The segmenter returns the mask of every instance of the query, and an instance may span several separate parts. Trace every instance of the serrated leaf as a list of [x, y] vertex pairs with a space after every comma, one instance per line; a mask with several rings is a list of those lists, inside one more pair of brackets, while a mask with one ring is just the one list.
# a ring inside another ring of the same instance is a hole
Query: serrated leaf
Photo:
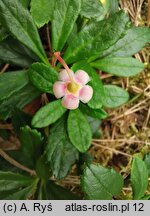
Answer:
[[[0, 43], [0, 60], [5, 63], [9, 63], [13, 65], [17, 65], [23, 67], [27, 67], [31, 65], [34, 61], [38, 61], [38, 58], [27, 48], [21, 44], [20, 43], [20, 42], [15, 39], [11, 37], [7, 37], [6, 39], [1, 42]], [[5, 52], [5, 56], [4, 54]]]
[[67, 189], [59, 185], [58, 185], [51, 181], [48, 181], [46, 187], [47, 194], [48, 198], [48, 200], [76, 200], [80, 199], [79, 197], [71, 192]]
[[119, 40], [119, 39], [122, 35], [128, 22], [128, 17], [121, 11], [119, 11], [119, 12], [104, 20], [99, 22], [94, 22], [84, 27], [81, 31], [75, 38], [72, 42], [72, 43], [68, 48], [64, 56], [65, 61], [69, 64], [81, 60], [90, 59], [88, 58], [92, 57], [92, 61], [96, 57], [100, 55], [103, 51], [107, 49]]
[[20, 134], [21, 150], [21, 154], [25, 156], [27, 163], [28, 161], [28, 166], [35, 168], [35, 165], [37, 160], [41, 153], [41, 145], [43, 138], [41, 135], [42, 134], [35, 129], [32, 129], [28, 126], [24, 126], [26, 127], [21, 128]]
[[95, 200], [108, 200], [112, 199], [112, 197], [118, 194], [121, 190], [123, 186], [123, 179], [121, 175], [113, 169], [111, 169], [105, 168], [99, 165], [94, 165], [90, 164], [92, 165], [88, 165], [85, 169], [81, 179], [81, 185], [83, 190], [86, 194], [88, 199]]
[[88, 103], [89, 106], [93, 109], [98, 109], [102, 107], [102, 99], [104, 96], [104, 90], [102, 82], [100, 79], [100, 78], [94, 69], [85, 61], [80, 61], [72, 66], [72, 70], [75, 72], [80, 69], [86, 71], [90, 77], [91, 80], [90, 81], [88, 84], [89, 85], [93, 88], [93, 94], [92, 98]]
[[135, 54], [139, 51], [149, 42], [150, 42], [150, 29], [145, 27], [132, 27], [131, 29], [127, 30], [126, 34], [122, 38], [118, 40], [118, 42], [102, 53], [101, 57], [107, 56], [111, 57], [120, 56], [125, 57], [129, 57]]
[[4, 100], [5, 99], [6, 99], [12, 95], [17, 92], [26, 85], [27, 85], [28, 81], [27, 71], [23, 70], [21, 71], [8, 72], [0, 75], [0, 90], [1, 88], [0, 95], [0, 101]]
[[31, 14], [34, 21], [39, 28], [46, 24], [47, 23], [52, 19], [54, 10], [55, 1], [53, 0], [31, 0]]
[[114, 75], [119, 76], [125, 77], [134, 76], [136, 75], [143, 70], [144, 70], [144, 64], [140, 62], [136, 59], [132, 58], [118, 57], [106, 57], [91, 63], [90, 65], [105, 72], [107, 72]]
[[67, 127], [68, 127], [68, 131], [69, 137], [72, 143], [80, 152], [84, 152], [89, 148], [91, 144], [92, 134], [91, 129], [86, 118], [79, 109], [77, 109], [69, 112]]
[[115, 108], [120, 106], [127, 102], [129, 100], [129, 96], [128, 92], [121, 88], [117, 86], [113, 85], [104, 85], [105, 95], [105, 97], [103, 99], [103, 106], [107, 107], [108, 108]]
[[81, 111], [87, 115], [97, 119], [104, 119], [108, 117], [108, 114], [102, 109], [92, 109], [88, 106], [84, 104], [80, 103], [80, 107], [79, 107]]
[[30, 68], [28, 71], [28, 74], [31, 81], [33, 85], [39, 89], [40, 91], [45, 92], [52, 93], [53, 95], [53, 85], [56, 80], [57, 80], [58, 76], [57, 71], [50, 66], [50, 65], [48, 66], [42, 63], [34, 63]]
[[100, 16], [103, 11], [103, 8], [100, 2], [100, 0], [82, 0], [82, 5], [80, 14], [85, 17], [90, 18], [95, 18]]
[[148, 153], [145, 157], [144, 161], [147, 167], [148, 171], [149, 178], [150, 176], [150, 153]]
[[1, 0], [0, 3], [0, 18], [2, 25], [6, 27], [18, 40], [34, 52], [44, 63], [49, 64], [45, 53], [37, 30], [34, 24], [30, 14], [28, 10], [17, 0], [10, 0], [4, 1], [6, 0]]
[[[67, 126], [65, 117], [63, 117], [60, 119], [51, 127], [48, 140], [48, 143], [46, 147], [45, 151], [47, 158], [47, 159], [50, 163], [50, 166], [52, 170], [53, 174], [57, 179], [61, 179], [65, 177], [68, 173], [71, 167], [75, 162], [78, 158], [78, 152], [75, 148], [71, 143], [69, 139], [67, 134], [67, 130], [66, 126]], [[57, 157], [57, 161], [56, 159]]]
[[25, 107], [25, 105], [29, 104], [32, 101], [36, 98], [41, 94], [37, 89], [29, 84], [26, 85], [18, 91], [13, 94], [5, 99], [7, 100], [0, 101], [0, 119], [4, 119], [4, 120], [8, 118], [9, 117], [11, 117], [13, 108], [16, 107], [21, 109]]
[[40, 128], [45, 127], [53, 123], [59, 119], [66, 111], [67, 109], [62, 106], [61, 104], [61, 100], [57, 100], [47, 104], [38, 110], [38, 111], [34, 116], [32, 120], [32, 124], [34, 128], [35, 127]]
[[54, 50], [56, 50], [61, 51], [63, 48], [72, 30], [73, 30], [74, 24], [79, 14], [81, 6], [81, 0], [75, 1], [77, 0], [57, 0], [55, 4], [53, 20], [52, 21], [52, 46]]
[[133, 191], [133, 198], [136, 200], [141, 199], [143, 197], [148, 185], [148, 172], [147, 167], [143, 160], [140, 157], [136, 156], [135, 156], [133, 160], [131, 171], [131, 183]]

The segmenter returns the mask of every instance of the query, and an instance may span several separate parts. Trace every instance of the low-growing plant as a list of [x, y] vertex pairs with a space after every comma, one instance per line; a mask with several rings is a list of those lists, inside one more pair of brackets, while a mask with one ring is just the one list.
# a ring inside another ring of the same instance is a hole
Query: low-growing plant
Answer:
[[[5, 122], [12, 122], [13, 130], [20, 141], [20, 148], [7, 153], [0, 149], [0, 195], [0, 199], [114, 199], [149, 199], [149, 195], [144, 194], [148, 185], [149, 155], [147, 155], [144, 162], [138, 155], [134, 157], [131, 170], [131, 183], [133, 194], [129, 197], [125, 197], [121, 192], [124, 182], [122, 175], [112, 168], [107, 168], [93, 162], [93, 158], [87, 152], [90, 148], [93, 136], [98, 130], [101, 120], [108, 117], [106, 108], [112, 109], [127, 103], [130, 97], [127, 91], [119, 86], [103, 83], [99, 74], [100, 71], [121, 77], [127, 77], [134, 76], [143, 71], [145, 65], [132, 56], [142, 49], [150, 40], [150, 29], [145, 27], [136, 27], [131, 23], [127, 14], [123, 11], [119, 10], [118, 1], [101, 0], [0, 0], [0, 62], [10, 64], [10, 71], [0, 74], [0, 119]], [[77, 195], [57, 184], [62, 179], [68, 175], [73, 165], [76, 173], [81, 177], [81, 193]], [[10, 135], [6, 129], [0, 132], [5, 140]]]

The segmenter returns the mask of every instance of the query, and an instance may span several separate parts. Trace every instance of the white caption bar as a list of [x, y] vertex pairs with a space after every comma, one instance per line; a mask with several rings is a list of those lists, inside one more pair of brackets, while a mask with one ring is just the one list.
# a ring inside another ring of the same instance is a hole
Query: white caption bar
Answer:
[[6, 200], [8, 201], [0, 201], [0, 216], [14, 216], [12, 215], [19, 216], [52, 216], [78, 216], [76, 215], [85, 216], [89, 215], [94, 216], [94, 215], [99, 216], [108, 215], [115, 216], [121, 216], [119, 215], [127, 216], [131, 215], [138, 216], [145, 216], [149, 215], [150, 205], [150, 201], [145, 201], [141, 200], [137, 201], [126, 201], [122, 200], [116, 201], [118, 200], [112, 201], [102, 201], [94, 200], [90, 201], [84, 200], [79, 200], [67, 201], [69, 200], [61, 201], [57, 201], [53, 200], [43, 201], [36, 200], [26, 201], [10, 201]]

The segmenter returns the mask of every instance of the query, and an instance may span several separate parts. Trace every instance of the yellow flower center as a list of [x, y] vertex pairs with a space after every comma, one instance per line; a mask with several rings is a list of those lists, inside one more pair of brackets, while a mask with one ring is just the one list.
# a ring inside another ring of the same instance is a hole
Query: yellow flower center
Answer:
[[67, 85], [67, 90], [73, 94], [75, 94], [79, 91], [80, 85], [73, 81], [71, 82]]
[[106, 2], [106, 0], [100, 0], [100, 2], [104, 5]]

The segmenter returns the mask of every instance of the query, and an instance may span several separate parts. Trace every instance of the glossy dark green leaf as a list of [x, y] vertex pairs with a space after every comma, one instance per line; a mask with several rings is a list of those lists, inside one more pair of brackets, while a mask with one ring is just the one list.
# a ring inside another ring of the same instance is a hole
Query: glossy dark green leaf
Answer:
[[77, 0], [57, 0], [55, 4], [54, 13], [52, 23], [52, 46], [54, 50], [56, 50], [61, 51], [65, 44], [74, 26], [74, 24], [79, 14], [81, 7], [81, 0], [75, 1]]
[[136, 156], [137, 157], [134, 157], [131, 170], [131, 183], [133, 191], [133, 198], [136, 200], [141, 199], [143, 197], [148, 185], [148, 172], [147, 167], [145, 163], [140, 157]]
[[61, 104], [61, 100], [57, 100], [52, 102], [51, 102], [47, 104], [41, 108], [39, 110], [34, 116], [32, 120], [32, 125], [35, 127], [40, 128], [45, 127], [53, 123], [59, 119], [66, 111], [66, 110]]
[[0, 75], [0, 90], [1, 88], [0, 95], [0, 101], [4, 100], [5, 99], [6, 99], [12, 95], [17, 92], [26, 85], [27, 85], [28, 81], [28, 79], [27, 72], [25, 70], [21, 70], [23, 71], [9, 72], [5, 73]]
[[144, 70], [144, 64], [140, 62], [136, 59], [132, 58], [118, 57], [106, 57], [91, 63], [90, 65], [105, 72], [107, 72], [114, 75], [119, 76], [125, 77], [134, 76], [136, 75], [143, 70]]
[[[67, 118], [63, 117], [55, 123], [50, 129], [49, 138], [48, 137], [48, 142], [45, 153], [46, 153], [47, 159], [50, 163], [50, 166], [52, 170], [53, 174], [57, 179], [61, 179], [65, 177], [68, 173], [71, 167], [75, 162], [78, 158], [78, 152], [75, 148], [71, 143], [68, 137], [67, 132], [67, 128], [66, 119]], [[57, 161], [56, 159], [57, 157]]]
[[31, 81], [33, 85], [39, 89], [40, 91], [45, 92], [52, 93], [53, 95], [53, 86], [54, 82], [58, 79], [58, 75], [56, 70], [53, 69], [50, 65], [48, 66], [42, 63], [34, 63], [30, 68], [28, 71], [28, 74]]
[[41, 135], [41, 133], [34, 129], [32, 129], [28, 126], [24, 126], [26, 127], [21, 128], [20, 134], [21, 150], [21, 154], [23, 154], [25, 156], [28, 163], [28, 166], [35, 168], [35, 165], [37, 160], [41, 153], [41, 145], [43, 138]]
[[90, 164], [92, 165], [88, 165], [85, 169], [81, 179], [81, 185], [83, 190], [87, 196], [88, 199], [95, 200], [109, 200], [113, 198], [113, 196], [114, 196], [120, 193], [123, 186], [123, 179], [121, 175], [113, 169], [111, 169], [105, 168], [99, 165], [94, 165]]
[[150, 176], [150, 153], [148, 153], [145, 157], [144, 161], [147, 167], [148, 171], [149, 178]]
[[0, 3], [0, 18], [2, 25], [6, 27], [19, 41], [25, 45], [35, 53], [44, 63], [49, 64], [40, 39], [38, 32], [36, 28], [29, 12], [18, 0], [1, 0]]
[[47, 23], [52, 19], [54, 10], [55, 1], [53, 0], [31, 0], [31, 14], [34, 21], [39, 28], [46, 24]]
[[31, 198], [35, 192], [36, 187], [38, 182], [38, 179], [36, 178], [23, 175], [17, 173], [9, 172], [4, 172], [0, 171], [0, 199], [7, 200], [23, 200]]
[[28, 84], [22, 88], [18, 91], [13, 94], [6, 99], [2, 101], [0, 101], [0, 119], [8, 119], [6, 118], [11, 117], [12, 113], [13, 107], [16, 107], [21, 109], [25, 107], [25, 105], [29, 104], [32, 101], [36, 98], [41, 94], [37, 89], [29, 84]]
[[35, 178], [19, 174], [11, 172], [6, 172], [0, 171], [0, 193], [2, 193], [2, 192], [11, 190], [15, 189], [19, 189], [19, 188], [28, 186], [32, 184], [35, 180]]
[[69, 112], [68, 123], [67, 128], [68, 126], [68, 131], [69, 137], [72, 143], [80, 152], [84, 152], [90, 147], [92, 138], [92, 134], [91, 129], [86, 118], [79, 109], [77, 109]]
[[[23, 67], [27, 67], [31, 65], [34, 61], [38, 61], [38, 58], [27, 48], [21, 44], [20, 43], [20, 42], [15, 39], [11, 37], [7, 37], [6, 39], [1, 42], [0, 43], [0, 58], [1, 62], [8, 63], [15, 65], [17, 65]], [[4, 54], [5, 52], [5, 56]]]
[[108, 50], [104, 51], [101, 57], [108, 56], [110, 57], [115, 56], [129, 57], [133, 55], [139, 51], [149, 42], [150, 42], [150, 29], [145, 27], [134, 27], [130, 29], [126, 32], [126, 33], [117, 43], [112, 45]]
[[104, 96], [104, 90], [102, 82], [100, 79], [100, 78], [94, 69], [85, 61], [79, 61], [79, 62], [75, 64], [72, 66], [72, 70], [75, 72], [80, 69], [86, 71], [90, 77], [91, 79], [89, 83], [88, 83], [93, 89], [93, 94], [92, 98], [89, 102], [88, 105], [93, 109], [98, 109], [102, 107], [102, 99]]
[[58, 185], [51, 181], [48, 181], [46, 187], [47, 195], [49, 200], [76, 200], [80, 199], [79, 197], [71, 192], [67, 189], [59, 185]]
[[124, 104], [129, 100], [129, 96], [128, 92], [121, 88], [117, 86], [113, 85], [104, 85], [105, 95], [105, 97], [103, 99], [103, 106], [104, 106], [108, 108], [115, 108], [120, 106]]
[[119, 12], [104, 20], [99, 22], [94, 22], [84, 27], [84, 28], [75, 38], [72, 42], [72, 43], [68, 48], [64, 56], [64, 58], [68, 64], [71, 63], [81, 60], [88, 59], [91, 57], [94, 59], [98, 56], [105, 50], [107, 49], [115, 43], [117, 42], [124, 32], [126, 26], [128, 22], [128, 18], [126, 14], [125, 14], [121, 11], [119, 11]]
[[88, 106], [84, 104], [80, 103], [80, 107], [79, 107], [81, 111], [87, 115], [97, 119], [104, 119], [108, 117], [108, 114], [102, 109], [93, 109]]
[[90, 18], [95, 18], [100, 16], [103, 10], [103, 8], [100, 2], [100, 0], [82, 0], [82, 5], [80, 14], [85, 17]]

